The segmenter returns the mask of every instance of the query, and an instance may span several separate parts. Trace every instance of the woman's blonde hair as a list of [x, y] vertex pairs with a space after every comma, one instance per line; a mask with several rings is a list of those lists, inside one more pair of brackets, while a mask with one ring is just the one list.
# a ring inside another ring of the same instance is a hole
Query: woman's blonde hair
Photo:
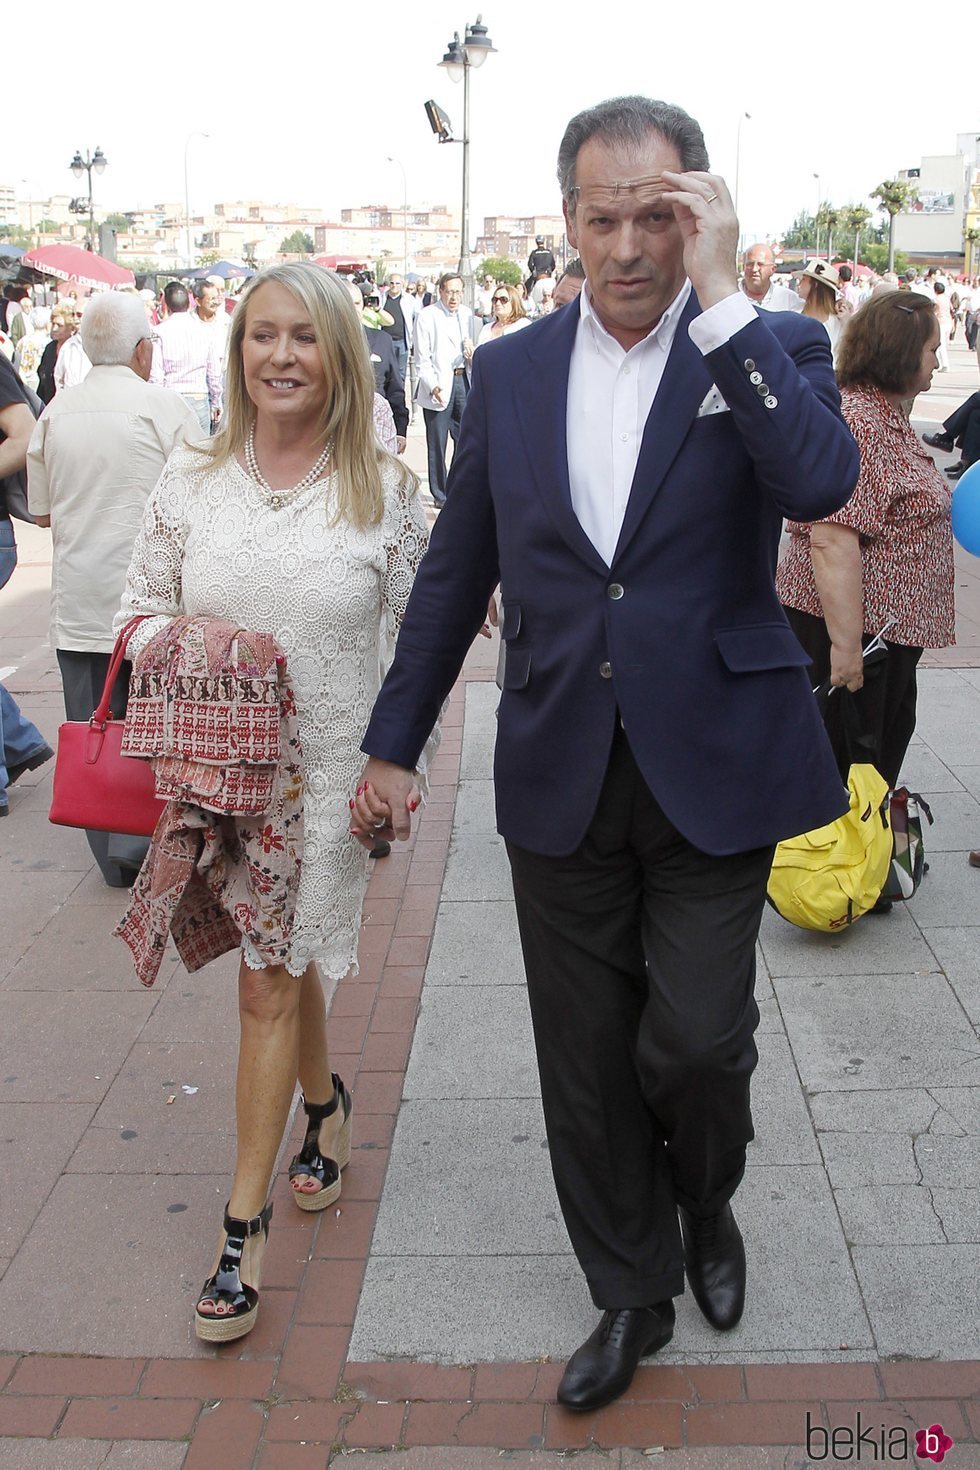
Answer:
[[394, 465], [403, 487], [413, 494], [418, 482], [408, 467], [385, 450], [376, 437], [373, 419], [375, 383], [363, 330], [344, 281], [333, 272], [307, 262], [291, 262], [266, 268], [249, 282], [235, 308], [229, 334], [224, 409], [220, 431], [207, 443], [196, 446], [218, 466], [243, 449], [255, 417], [255, 407], [246, 390], [243, 360], [243, 344], [251, 298], [267, 283], [276, 282], [288, 289], [306, 311], [316, 339], [327, 387], [317, 433], [317, 442], [333, 441], [332, 460], [337, 482], [335, 523], [346, 520], [359, 529], [379, 523], [383, 513], [382, 466]]

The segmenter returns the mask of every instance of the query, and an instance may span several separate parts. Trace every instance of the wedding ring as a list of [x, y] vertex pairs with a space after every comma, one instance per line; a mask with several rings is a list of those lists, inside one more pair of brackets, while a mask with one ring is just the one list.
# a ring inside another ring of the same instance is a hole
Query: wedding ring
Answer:
[[716, 193], [712, 193], [706, 197], [706, 202], [709, 203], [714, 202], [718, 197]]

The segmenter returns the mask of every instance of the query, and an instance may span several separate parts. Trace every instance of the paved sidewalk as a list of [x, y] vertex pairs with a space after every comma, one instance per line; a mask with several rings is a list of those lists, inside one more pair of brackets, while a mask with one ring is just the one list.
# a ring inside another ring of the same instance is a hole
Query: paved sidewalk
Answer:
[[[330, 1010], [334, 1064], [355, 1087], [355, 1150], [339, 1207], [316, 1218], [295, 1211], [280, 1175], [258, 1327], [239, 1345], [216, 1351], [193, 1339], [190, 1319], [228, 1187], [236, 1042], [233, 956], [189, 977], [170, 953], [154, 991], [142, 992], [111, 929], [124, 898], [102, 886], [82, 835], [46, 823], [51, 767], [21, 779], [0, 832], [4, 946], [0, 970], [0, 1450], [2, 1470], [302, 1470], [343, 1463], [397, 1470], [484, 1470], [504, 1458], [534, 1470], [575, 1454], [578, 1470], [625, 1470], [660, 1459], [677, 1470], [803, 1469], [862, 1429], [914, 1462], [914, 1430], [940, 1422], [952, 1439], [951, 1470], [980, 1465], [980, 879], [964, 857], [980, 840], [980, 587], [973, 558], [958, 557], [959, 646], [922, 671], [919, 725], [906, 775], [933, 803], [929, 877], [911, 907], [832, 938], [804, 935], [767, 913], [760, 941], [761, 1058], [754, 1094], [757, 1130], [738, 1210], [747, 1235], [751, 1292], [744, 1322], [726, 1338], [713, 1334], [683, 1297], [673, 1344], [639, 1372], [627, 1399], [597, 1415], [569, 1416], [552, 1402], [564, 1358], [595, 1321], [562, 1226], [551, 1183], [503, 847], [493, 828], [490, 773], [496, 646], [477, 641], [453, 698], [428, 803], [412, 843], [378, 866], [366, 902], [360, 974], [339, 984]], [[51, 739], [61, 718], [60, 682], [46, 639], [46, 533], [20, 530], [22, 565], [0, 599], [0, 667], [17, 666], [8, 684]], [[976, 362], [954, 344], [954, 372], [919, 405], [937, 421], [976, 384]], [[418, 423], [409, 455], [425, 463]]]

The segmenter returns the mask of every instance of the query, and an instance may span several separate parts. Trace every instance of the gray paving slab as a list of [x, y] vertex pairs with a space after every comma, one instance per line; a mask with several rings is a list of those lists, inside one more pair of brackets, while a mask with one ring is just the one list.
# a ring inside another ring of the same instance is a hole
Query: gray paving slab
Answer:
[[496, 732], [496, 712], [500, 698], [500, 692], [493, 682], [474, 681], [467, 684], [466, 690], [463, 747], [473, 739], [489, 735], [494, 736]]
[[0, 1103], [0, 1179], [4, 1180], [0, 1208], [0, 1257], [11, 1257], [21, 1245], [45, 1199], [54, 1187], [93, 1115], [94, 1103], [59, 1103]]
[[945, 852], [933, 850], [929, 858], [930, 872], [909, 905], [914, 911], [914, 918], [928, 941], [930, 929], [940, 927], [961, 926], [980, 927], [980, 871], [969, 867], [963, 852]]
[[453, 831], [441, 898], [446, 902], [469, 899], [496, 900], [511, 898], [513, 892], [509, 865], [503, 840], [496, 832], [470, 831]]
[[[497, 829], [493, 780], [488, 779], [474, 780], [461, 780], [458, 786], [454, 822], [455, 829], [462, 833], [477, 832], [496, 833]], [[474, 893], [474, 899], [482, 896]]]
[[941, 1223], [945, 1238], [952, 1243], [972, 1243], [976, 1245], [978, 1241], [978, 1221], [977, 1194], [975, 1189], [934, 1187], [930, 1190], [934, 1210]]
[[36, 809], [25, 800], [24, 805], [12, 814], [12, 820], [16, 820], [17, 847], [5, 858], [14, 872], [20, 869], [32, 873], [52, 870], [86, 872], [93, 861], [91, 852], [82, 832], [53, 825], [48, 821], [45, 811]]
[[101, 1102], [124, 1061], [154, 1001], [146, 992], [33, 992], [3, 991], [3, 1027], [0, 1033], [0, 1099], [4, 1102]]
[[[937, 852], [966, 853], [980, 844], [980, 801], [968, 791], [938, 792], [929, 791], [928, 801], [934, 821], [931, 826], [926, 823], [924, 842], [930, 865], [930, 872], [923, 881], [927, 885], [933, 880], [932, 859]], [[919, 894], [909, 904], [910, 913], [915, 917]]]
[[962, 771], [956, 775], [932, 748], [917, 739], [910, 746], [902, 767], [900, 782], [913, 791], [929, 795], [930, 805], [934, 795], [943, 792], [956, 792], [971, 789], [962, 777]]
[[[238, 1014], [238, 952], [221, 957], [200, 971], [189, 975], [171, 947], [161, 971], [161, 978], [151, 992], [157, 1000], [141, 1031], [139, 1040], [145, 1044], [194, 1041], [237, 1044], [239, 1027]], [[137, 984], [128, 951], [123, 947], [121, 964], [131, 987]]]
[[460, 766], [460, 778], [467, 780], [477, 780], [488, 779], [492, 776], [495, 741], [495, 733], [473, 734], [467, 732], [462, 743]]
[[962, 1088], [956, 1089], [940, 1088], [932, 1088], [932, 1095], [941, 1106], [946, 1116], [952, 1121], [956, 1128], [969, 1133], [980, 1134], [980, 1089]]
[[747, 1165], [819, 1164], [821, 1157], [810, 1117], [802, 1096], [794, 1060], [786, 1037], [781, 1028], [776, 1032], [760, 1032], [757, 1036], [759, 1064], [752, 1080], [752, 1106], [756, 1136], [748, 1151]]
[[770, 976], [777, 978], [783, 976], [834, 977], [850, 974], [883, 975], [904, 972], [926, 973], [939, 969], [935, 958], [910, 913], [898, 906], [888, 915], [865, 916], [845, 931], [833, 935], [802, 930], [793, 926], [767, 905], [760, 933], [760, 942]]
[[543, 1118], [538, 1100], [404, 1101], [400, 1112], [393, 1150], [371, 1250], [384, 1256], [434, 1256], [496, 1257], [570, 1254], [570, 1244], [560, 1214], [549, 1165]]
[[980, 797], [980, 765], [957, 765], [956, 774], [962, 786], [975, 797]]
[[980, 729], [976, 717], [976, 688], [957, 670], [923, 670], [919, 677], [919, 696], [917, 716], [917, 734], [924, 743], [941, 751], [944, 762], [955, 771], [958, 766], [980, 765]]
[[[138, 985], [128, 950], [112, 931], [124, 909], [102, 904], [89, 904], [73, 901], [64, 906], [55, 914], [18, 964], [10, 970], [2, 984], [9, 990], [57, 991], [94, 991], [132, 990]], [[157, 995], [165, 988], [173, 966], [167, 965], [152, 992]]]
[[[958, 926], [930, 928], [927, 933], [929, 946], [946, 976], [952, 990], [973, 1025], [980, 1025], [980, 935], [974, 926]], [[976, 897], [980, 901], [980, 886]]]
[[517, 986], [523, 988], [526, 983], [513, 899], [501, 899], [494, 901], [466, 901], [442, 902], [439, 907], [425, 979], [426, 988], [480, 986]]
[[874, 1330], [878, 1351], [882, 1356], [897, 1355], [921, 1358], [976, 1360], [980, 1355], [980, 1274], [977, 1270], [977, 1248], [975, 1244], [858, 1246], [852, 1252], [863, 1298]]
[[906, 1086], [923, 1087], [938, 1083], [948, 1086], [976, 1085], [980, 1078], [980, 1042], [942, 975], [848, 975], [830, 979], [778, 978], [775, 983], [790, 1040], [804, 1085], [812, 1090], [858, 1091]]
[[[200, 1351], [193, 1336], [192, 1316], [195, 1294], [208, 1273], [230, 1180], [214, 1172], [208, 1176], [64, 1175], [51, 1192], [29, 1235], [0, 1282], [0, 1350], [127, 1357], [193, 1357]], [[68, 1291], [64, 1269], [51, 1271], [52, 1262], [72, 1264]]]
[[405, 1098], [538, 1098], [540, 1090], [531, 1036], [530, 1013], [525, 988], [516, 986], [438, 987], [424, 994], [405, 1083]]
[[852, 1134], [863, 1133], [875, 1136], [894, 1133], [910, 1135], [928, 1131], [940, 1111], [940, 1105], [926, 1088], [910, 1088], [859, 1092], [822, 1091], [809, 1093], [809, 1105], [818, 1134], [837, 1132]]
[[942, 1221], [933, 1206], [931, 1191], [923, 1185], [872, 1185], [857, 1187], [835, 1187], [835, 1195], [848, 1245], [895, 1245], [944, 1244], [947, 1240]]
[[[0, 864], [0, 879], [3, 895], [3, 946], [0, 952], [0, 978], [5, 977], [79, 885], [80, 873], [72, 871], [13, 871], [3, 858]], [[7, 828], [15, 825], [15, 818], [12, 813], [4, 822], [5, 834]], [[4, 840], [17, 840], [14, 833]]]
[[[915, 1140], [915, 1154], [924, 1184], [944, 1187], [955, 1182], [958, 1186], [971, 1187], [980, 1191], [980, 1135], [974, 1134], [959, 1137], [941, 1136], [931, 1134]], [[977, 1236], [980, 1240], [980, 1211], [977, 1213]]]
[[883, 1185], [916, 1184], [920, 1179], [920, 1169], [915, 1157], [913, 1138], [899, 1134], [889, 1134], [877, 1137], [864, 1133], [833, 1132], [821, 1135], [820, 1142], [829, 1179], [833, 1188], [852, 1188], [863, 1185]]

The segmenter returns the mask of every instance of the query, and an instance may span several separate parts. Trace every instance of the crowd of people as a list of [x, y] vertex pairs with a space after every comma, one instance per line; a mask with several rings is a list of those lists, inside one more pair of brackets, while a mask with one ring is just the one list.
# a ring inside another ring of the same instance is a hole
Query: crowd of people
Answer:
[[[0, 353], [0, 581], [16, 564], [10, 509], [25, 468], [27, 509], [53, 536], [51, 627], [69, 720], [88, 718], [123, 630], [133, 675], [116, 690], [131, 752], [149, 758], [167, 802], [153, 835], [87, 834], [105, 882], [132, 890], [119, 927], [143, 983], [152, 984], [169, 934], [189, 969], [237, 949], [240, 1033], [233, 1177], [210, 1269], [193, 1310], [196, 1335], [217, 1344], [245, 1336], [257, 1320], [273, 1171], [298, 1081], [308, 1127], [288, 1173], [297, 1208], [318, 1211], [336, 1202], [350, 1155], [353, 1096], [329, 1061], [326, 991], [355, 965], [368, 861], [411, 832], [446, 701], [472, 640], [496, 621], [503, 641], [495, 773], [497, 816], [511, 865], [552, 1164], [566, 1225], [601, 1321], [568, 1362], [557, 1396], [571, 1410], [595, 1410], [627, 1389], [639, 1361], [668, 1343], [685, 1278], [705, 1319], [721, 1333], [739, 1322], [747, 1293], [745, 1251], [732, 1203], [745, 1169], [756, 1046], [755, 949], [775, 843], [833, 820], [847, 808], [841, 747], [811, 693], [821, 679], [855, 702], [879, 769], [896, 786], [915, 721], [917, 660], [954, 637], [950, 486], [909, 427], [910, 404], [942, 367], [942, 346], [980, 298], [968, 282], [856, 279], [847, 266], [812, 258], [787, 282], [767, 245], [752, 245], [737, 276], [738, 219], [695, 120], [676, 106], [635, 96], [599, 104], [569, 121], [557, 162], [568, 236], [579, 256], [561, 273], [542, 239], [520, 284], [484, 279], [470, 308], [460, 276], [350, 280], [306, 262], [272, 266], [251, 279], [229, 316], [220, 283], [168, 284], [159, 300], [124, 290], [40, 308], [16, 297], [18, 366]], [[3, 690], [4, 786], [54, 753]], [[424, 410], [433, 529], [403, 455], [413, 401]], [[946, 421], [941, 447], [980, 432], [980, 395], [965, 422]], [[873, 680], [863, 650], [883, 634], [887, 655]], [[776, 571], [784, 523], [790, 548]]]

